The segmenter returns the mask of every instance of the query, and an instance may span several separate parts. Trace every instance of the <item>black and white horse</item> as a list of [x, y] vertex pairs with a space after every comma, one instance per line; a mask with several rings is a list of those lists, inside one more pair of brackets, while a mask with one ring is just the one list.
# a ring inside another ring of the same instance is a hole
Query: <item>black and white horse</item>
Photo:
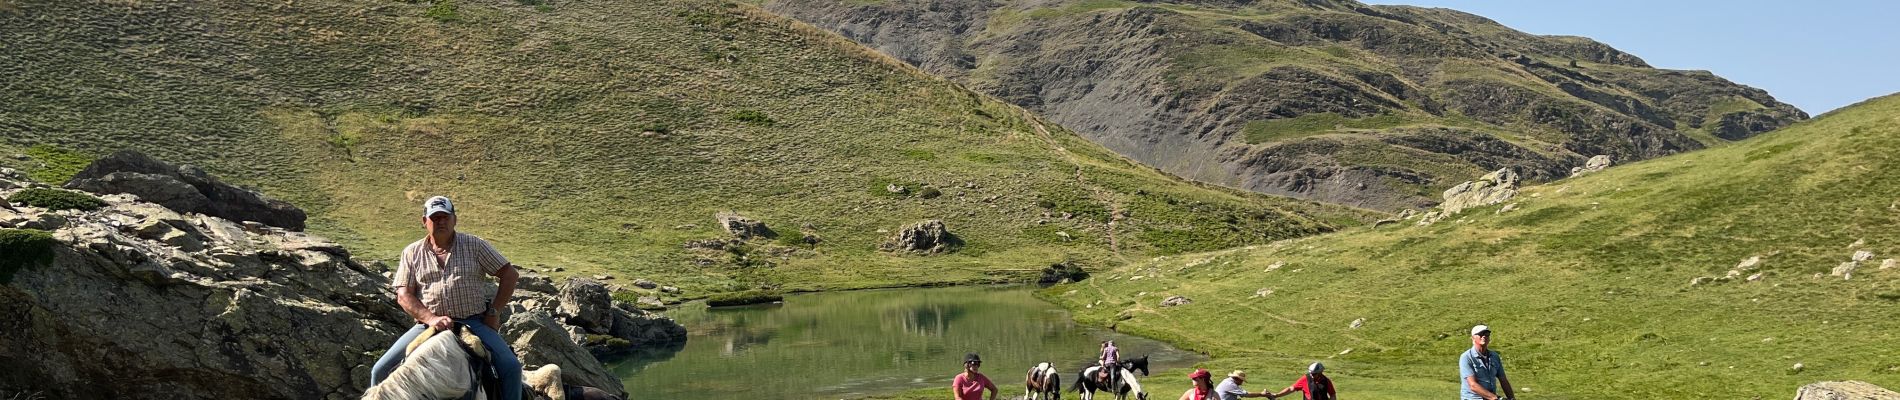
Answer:
[[1025, 380], [1025, 386], [1027, 393], [1024, 399], [1029, 400], [1060, 400], [1060, 375], [1052, 364], [1045, 362], [1029, 370]]
[[1114, 395], [1117, 400], [1126, 400], [1131, 392], [1136, 395], [1137, 400], [1147, 400], [1147, 395], [1136, 378], [1133, 371], [1139, 370], [1142, 376], [1149, 376], [1148, 357], [1144, 356], [1139, 358], [1127, 360], [1119, 363], [1116, 371], [1111, 371], [1113, 375], [1109, 382], [1102, 382], [1094, 379], [1098, 374], [1102, 366], [1093, 366], [1082, 371], [1078, 376], [1075, 385], [1077, 391], [1082, 394], [1082, 400], [1093, 400], [1096, 391], [1105, 391]]

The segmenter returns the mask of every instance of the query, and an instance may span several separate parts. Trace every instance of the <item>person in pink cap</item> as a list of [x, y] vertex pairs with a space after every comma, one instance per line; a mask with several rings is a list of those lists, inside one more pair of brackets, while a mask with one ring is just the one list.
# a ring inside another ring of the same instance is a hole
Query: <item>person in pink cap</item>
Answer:
[[1211, 373], [1204, 369], [1197, 369], [1188, 376], [1193, 383], [1193, 386], [1182, 394], [1179, 400], [1209, 400], [1214, 394], [1214, 385], [1211, 381]]

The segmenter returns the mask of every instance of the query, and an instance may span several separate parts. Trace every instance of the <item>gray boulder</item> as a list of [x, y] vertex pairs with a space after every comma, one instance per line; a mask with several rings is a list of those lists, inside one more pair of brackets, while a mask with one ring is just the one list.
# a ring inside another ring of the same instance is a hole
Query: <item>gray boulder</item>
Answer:
[[1502, 203], [1514, 197], [1517, 192], [1519, 176], [1509, 168], [1504, 168], [1485, 175], [1476, 180], [1462, 183], [1444, 192], [1443, 199], [1438, 211], [1429, 212], [1420, 218], [1418, 225], [1428, 225], [1457, 214], [1466, 209]]
[[1588, 159], [1584, 165], [1579, 167], [1573, 167], [1571, 171], [1572, 176], [1601, 171], [1612, 165], [1612, 158], [1608, 155], [1598, 155]]
[[1900, 399], [1900, 393], [1895, 392], [1869, 383], [1858, 381], [1830, 381], [1811, 384], [1800, 387], [1797, 391], [1794, 400], [1889, 400]]
[[896, 234], [881, 245], [882, 249], [886, 251], [908, 252], [932, 254], [954, 251], [960, 244], [955, 236], [949, 233], [943, 221], [933, 219], [910, 225], [899, 230]]
[[1501, 203], [1513, 197], [1516, 193], [1519, 177], [1514, 171], [1506, 168], [1485, 175], [1477, 180], [1462, 183], [1444, 192], [1443, 196], [1445, 201], [1439, 207], [1447, 214], [1456, 214], [1465, 209]]
[[639, 309], [632, 305], [615, 302], [613, 331], [609, 335], [628, 341], [634, 348], [649, 347], [664, 347], [684, 343], [687, 338], [687, 331], [683, 326], [669, 318]]
[[571, 279], [561, 286], [559, 296], [560, 302], [559, 313], [566, 316], [565, 323], [584, 329], [587, 333], [604, 334], [612, 331], [614, 320], [611, 292], [601, 283], [592, 279], [577, 278]]
[[95, 161], [67, 183], [65, 187], [101, 194], [127, 193], [180, 212], [195, 212], [238, 221], [252, 221], [296, 231], [304, 230], [306, 217], [304, 211], [285, 202], [268, 197], [258, 192], [226, 184], [191, 165], [175, 166], [127, 149]]
[[556, 319], [544, 310], [532, 309], [511, 315], [503, 328], [503, 334], [519, 356], [524, 368], [531, 370], [550, 364], [559, 365], [563, 382], [569, 384], [596, 387], [625, 397], [625, 391], [620, 379], [612, 374], [586, 349], [574, 341]]

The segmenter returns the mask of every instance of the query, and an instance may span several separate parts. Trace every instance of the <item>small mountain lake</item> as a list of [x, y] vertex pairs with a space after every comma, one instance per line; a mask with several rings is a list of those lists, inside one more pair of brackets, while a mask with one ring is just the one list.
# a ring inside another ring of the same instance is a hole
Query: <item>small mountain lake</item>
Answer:
[[667, 313], [689, 329], [689, 339], [682, 349], [633, 356], [607, 365], [623, 379], [632, 398], [651, 399], [715, 398], [758, 399], [833, 399], [892, 393], [927, 387], [948, 387], [967, 352], [979, 352], [985, 362], [982, 371], [998, 384], [1004, 396], [1020, 395], [1022, 377], [1036, 362], [1054, 362], [1063, 376], [1066, 390], [1080, 367], [1092, 364], [1102, 340], [1115, 340], [1125, 359], [1149, 355], [1153, 370], [1188, 366], [1205, 358], [1158, 342], [1075, 323], [1064, 309], [1032, 297], [1033, 286], [1000, 287], [990, 286], [850, 291], [788, 295], [784, 304], [712, 309], [694, 304]]

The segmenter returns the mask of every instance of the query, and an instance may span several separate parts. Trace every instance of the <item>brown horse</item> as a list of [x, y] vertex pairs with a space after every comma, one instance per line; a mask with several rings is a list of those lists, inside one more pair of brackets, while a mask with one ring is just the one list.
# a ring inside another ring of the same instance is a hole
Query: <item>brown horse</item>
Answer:
[[1045, 362], [1029, 370], [1025, 380], [1025, 385], [1027, 392], [1025, 400], [1060, 400], [1060, 377], [1054, 366], [1049, 363]]

